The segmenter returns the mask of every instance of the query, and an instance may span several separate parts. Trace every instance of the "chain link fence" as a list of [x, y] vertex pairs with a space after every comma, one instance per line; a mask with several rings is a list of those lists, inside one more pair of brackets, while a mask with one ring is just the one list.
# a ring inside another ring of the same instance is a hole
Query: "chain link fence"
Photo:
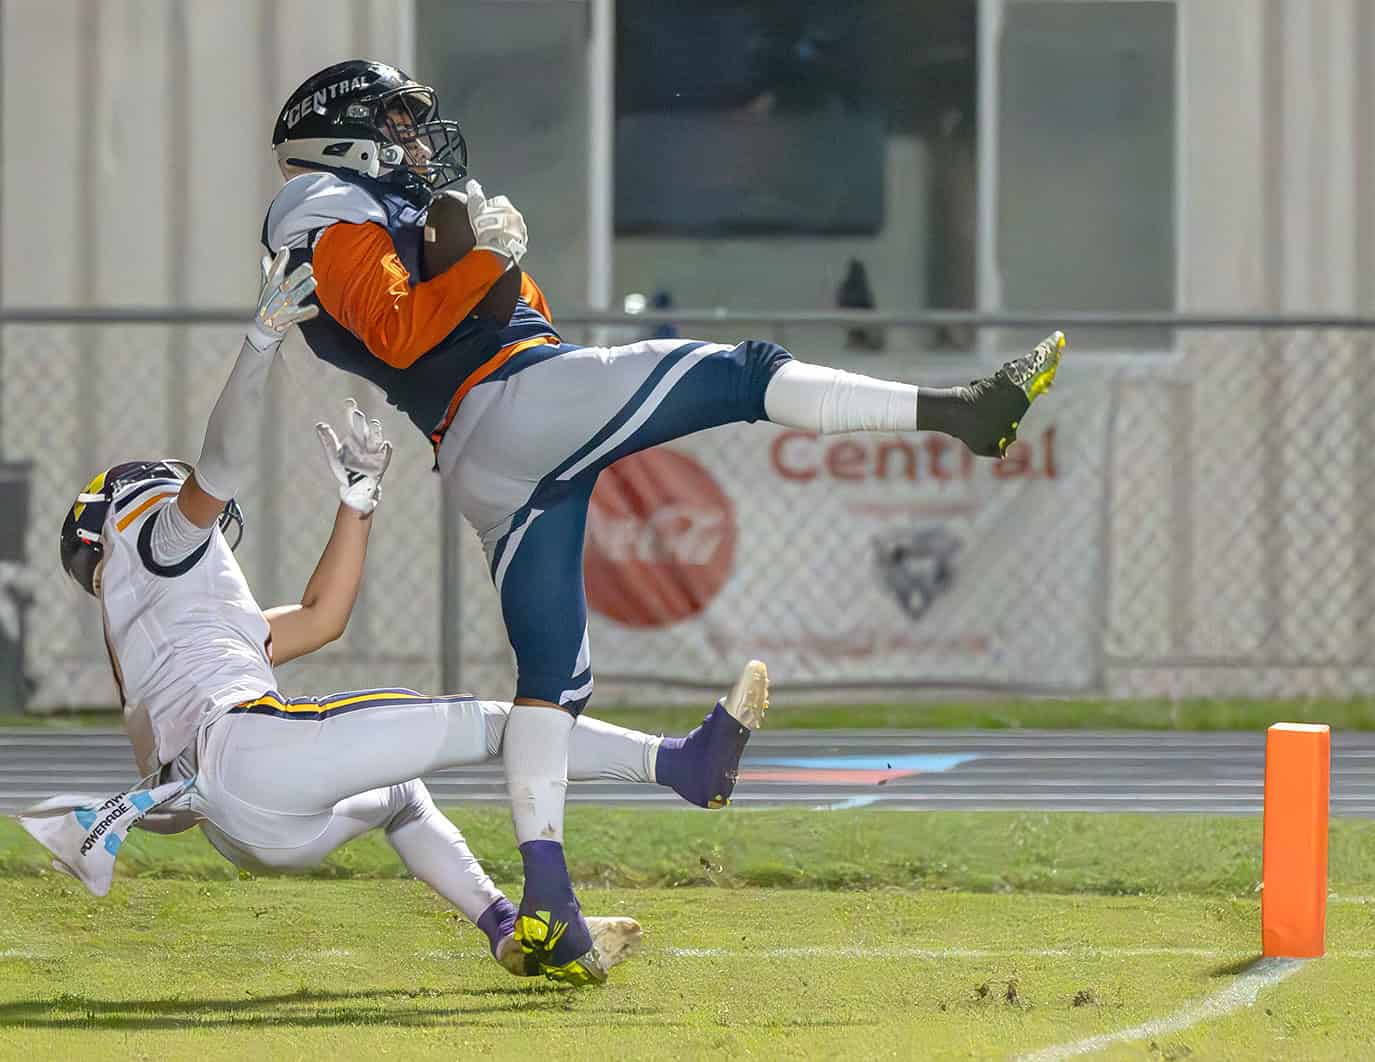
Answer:
[[[29, 599], [23, 629], [25, 669], [33, 687], [28, 706], [38, 710], [75, 705], [109, 705], [115, 696], [101, 633], [99, 609], [63, 572], [58, 561], [59, 529], [73, 498], [96, 472], [121, 460], [167, 456], [196, 459], [208, 416], [242, 341], [242, 325], [179, 326], [14, 325], [4, 326], [0, 388], [0, 461], [29, 461], [29, 521], [23, 544], [22, 588]], [[440, 513], [437, 477], [430, 472], [429, 448], [417, 433], [390, 417], [387, 424], [398, 451], [387, 478], [386, 519], [377, 521], [364, 584], [353, 620], [342, 639], [317, 654], [280, 668], [284, 689], [323, 692], [392, 684], [436, 689], [440, 683]], [[263, 434], [263, 466], [242, 499], [247, 529], [237, 555], [262, 606], [298, 601], [330, 532], [337, 497], [312, 427], [321, 418], [340, 422], [345, 397], [356, 396], [364, 408], [382, 410], [382, 400], [368, 385], [317, 362], [295, 339], [289, 347], [262, 421], [243, 425], [243, 430]]]
[[1124, 696], [1353, 697], [1375, 690], [1370, 624], [1375, 592], [1371, 579], [1375, 482], [1361, 442], [1372, 430], [1374, 331], [1366, 328], [1271, 328], [1181, 332], [1178, 359], [1165, 368], [1117, 372], [1109, 503], [1109, 619], [1104, 630], [1107, 692]]
[[[701, 434], [672, 448], [703, 466], [761, 479], [759, 490], [733, 500], [732, 577], [713, 590], [718, 610], [652, 624], [595, 592], [592, 634], [600, 697], [661, 699], [730, 681], [727, 664], [758, 651], [786, 685], [839, 698], [932, 686], [1157, 697], [1363, 696], [1375, 690], [1371, 640], [1375, 593], [1375, 482], [1361, 443], [1371, 435], [1375, 322], [1097, 319], [1069, 320], [1072, 356], [1045, 410], [1056, 410], [1050, 444], [1033, 430], [1022, 455], [999, 471], [929, 439], [814, 440], [765, 425]], [[0, 468], [24, 471], [28, 519], [22, 542], [0, 547], [0, 638], [21, 646], [32, 711], [113, 702], [97, 609], [59, 570], [57, 533], [72, 497], [99, 468], [134, 457], [197, 455], [205, 421], [241, 339], [230, 314], [147, 316], [136, 323], [24, 321], [12, 313], [0, 333]], [[335, 497], [311, 425], [339, 416], [346, 395], [380, 413], [397, 448], [355, 618], [339, 643], [282, 669], [283, 689], [311, 693], [388, 684], [510, 693], [513, 664], [477, 537], [446, 509], [427, 443], [367, 385], [322, 365], [293, 340], [264, 420], [263, 469], [242, 500], [249, 526], [238, 555], [263, 606], [297, 600], [329, 532]], [[570, 339], [617, 342], [669, 325], [702, 339], [775, 338], [814, 361], [859, 324], [887, 329], [889, 354], [844, 358], [844, 366], [885, 376], [942, 382], [981, 374], [995, 351], [1019, 351], [1038, 321], [953, 315], [908, 319], [850, 315], [796, 315], [775, 320], [679, 314], [672, 321], [580, 317], [565, 327]], [[690, 547], [704, 566], [725, 546], [705, 528], [693, 538], [615, 507], [594, 512], [591, 548], [652, 563]], [[1168, 349], [1097, 355], [1074, 342], [1076, 323], [1166, 337]], [[961, 528], [963, 576], [942, 573], [940, 527]], [[916, 354], [956, 332], [978, 338], [984, 354]], [[828, 505], [835, 499], [877, 531], [866, 541]], [[854, 588], [878, 569], [887, 581], [881, 599], [866, 599]], [[772, 593], [787, 578], [804, 588], [792, 599]], [[1007, 606], [990, 616], [988, 586], [997, 587]], [[868, 493], [846, 493], [862, 468]], [[846, 566], [813, 563], [843, 552]], [[712, 617], [747, 616], [740, 629]], [[887, 528], [900, 511], [903, 537]]]

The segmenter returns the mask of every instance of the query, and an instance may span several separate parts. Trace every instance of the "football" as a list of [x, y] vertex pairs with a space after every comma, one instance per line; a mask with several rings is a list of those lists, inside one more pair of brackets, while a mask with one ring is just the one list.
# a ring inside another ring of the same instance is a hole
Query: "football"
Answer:
[[438, 276], [474, 248], [475, 239], [465, 204], [456, 192], [446, 191], [436, 194], [427, 213], [424, 228], [423, 254], [426, 276], [431, 277]]
[[[434, 199], [426, 216], [422, 252], [424, 274], [427, 279], [440, 275], [472, 251], [476, 243], [465, 204], [456, 192], [440, 192]], [[521, 269], [514, 264], [493, 285], [473, 310], [474, 316], [504, 324], [510, 320], [521, 291]]]

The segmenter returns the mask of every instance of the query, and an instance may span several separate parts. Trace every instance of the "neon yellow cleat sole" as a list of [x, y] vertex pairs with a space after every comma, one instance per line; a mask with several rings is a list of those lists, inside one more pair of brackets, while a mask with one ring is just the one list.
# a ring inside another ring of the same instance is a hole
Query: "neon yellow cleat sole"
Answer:
[[[1024, 397], [1028, 409], [1033, 401], [1052, 387], [1068, 342], [1063, 332], [1056, 331], [1037, 344], [1029, 354], [1005, 363], [993, 376], [995, 385], [1000, 379], [1016, 387]], [[1001, 457], [1016, 438], [1022, 414], [1011, 421], [1005, 433], [999, 436], [997, 443], [997, 455]]]
[[1003, 369], [1010, 381], [1021, 387], [1029, 402], [1043, 394], [1053, 385], [1067, 341], [1063, 332], [1057, 331], [1036, 345], [1029, 354], [1006, 364]]
[[538, 972], [550, 980], [576, 987], [599, 985], [606, 982], [610, 969], [624, 961], [638, 949], [642, 938], [642, 928], [636, 920], [626, 917], [590, 917], [586, 919], [593, 946], [584, 954], [566, 963], [556, 964], [548, 961], [548, 955], [566, 930], [567, 923], [549, 921], [546, 912], [536, 912], [534, 916], [525, 915], [517, 918], [513, 936], [523, 961], [517, 962], [513, 954], [501, 962], [517, 976], [528, 976]]

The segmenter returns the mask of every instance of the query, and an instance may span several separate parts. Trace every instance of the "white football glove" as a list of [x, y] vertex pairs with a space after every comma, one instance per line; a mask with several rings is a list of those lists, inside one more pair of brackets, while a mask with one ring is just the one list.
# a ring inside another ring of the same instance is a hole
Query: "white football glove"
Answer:
[[477, 247], [498, 253], [517, 264], [527, 251], [527, 229], [522, 214], [503, 194], [487, 199], [479, 182], [470, 178], [464, 186], [463, 195]]
[[263, 280], [254, 321], [248, 331], [248, 338], [256, 350], [263, 351], [280, 342], [292, 325], [315, 317], [319, 311], [318, 305], [302, 305], [314, 292], [316, 284], [311, 263], [303, 263], [286, 276], [290, 252], [284, 246], [274, 258], [263, 257], [262, 262]]
[[375, 419], [370, 421], [351, 397], [346, 403], [347, 423], [344, 443], [340, 441], [331, 425], [325, 422], [317, 423], [316, 430], [333, 476], [338, 484], [340, 501], [361, 514], [367, 515], [373, 512], [379, 502], [381, 482], [391, 459], [393, 445], [383, 438], [381, 422]]

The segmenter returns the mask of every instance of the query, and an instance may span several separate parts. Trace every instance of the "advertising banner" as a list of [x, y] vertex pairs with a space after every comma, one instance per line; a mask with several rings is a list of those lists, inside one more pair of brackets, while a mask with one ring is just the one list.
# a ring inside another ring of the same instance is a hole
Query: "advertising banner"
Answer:
[[1037, 404], [1003, 462], [975, 459], [960, 443], [939, 434], [821, 436], [762, 423], [717, 429], [624, 460], [602, 474], [592, 500], [585, 557], [594, 657], [599, 678], [721, 685], [752, 655], [766, 659], [777, 682], [821, 686], [953, 686], [1076, 691], [1092, 685], [1101, 644], [1107, 382], [1081, 377]]

